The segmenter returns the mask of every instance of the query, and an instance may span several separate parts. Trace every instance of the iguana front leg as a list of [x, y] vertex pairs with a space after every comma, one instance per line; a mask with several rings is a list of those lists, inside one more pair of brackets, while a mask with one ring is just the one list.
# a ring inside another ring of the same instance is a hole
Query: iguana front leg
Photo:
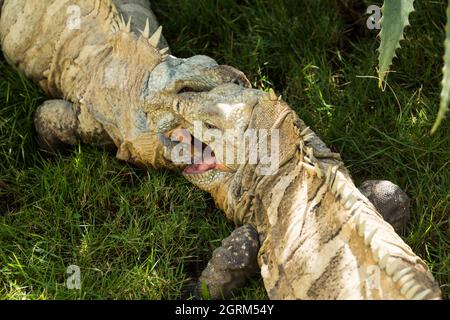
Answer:
[[256, 230], [250, 225], [244, 225], [234, 230], [231, 235], [222, 241], [222, 246], [214, 250], [212, 257], [198, 281], [195, 294], [199, 298], [222, 299], [230, 297], [235, 290], [241, 288], [248, 279], [258, 271], [258, 264], [257, 259], [259, 248], [259, 236]]
[[96, 121], [84, 108], [75, 105], [65, 100], [48, 100], [38, 107], [35, 117], [35, 125], [38, 136], [38, 142], [43, 149], [50, 152], [55, 152], [67, 146], [72, 146], [81, 142], [106, 147], [114, 147], [114, 143], [108, 135], [101, 124]]

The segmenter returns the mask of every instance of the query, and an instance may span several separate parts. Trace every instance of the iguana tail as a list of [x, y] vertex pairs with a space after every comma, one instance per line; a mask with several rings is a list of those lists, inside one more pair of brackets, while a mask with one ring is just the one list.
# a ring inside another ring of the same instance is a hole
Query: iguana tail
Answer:
[[[427, 266], [395, 232], [389, 224], [385, 222], [375, 208], [356, 188], [344, 169], [317, 161], [310, 155], [298, 164], [286, 177], [293, 176], [293, 181], [285, 199], [280, 198], [280, 207], [286, 208], [280, 212], [268, 210], [271, 226], [260, 252], [261, 273], [270, 297], [276, 299], [441, 299], [441, 292]], [[284, 219], [276, 220], [277, 214]]]

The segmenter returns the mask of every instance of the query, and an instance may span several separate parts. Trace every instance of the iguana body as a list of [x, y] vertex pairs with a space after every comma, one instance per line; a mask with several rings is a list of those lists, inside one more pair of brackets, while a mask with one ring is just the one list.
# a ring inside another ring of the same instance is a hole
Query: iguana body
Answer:
[[163, 166], [168, 164], [163, 157], [163, 147], [157, 138], [157, 130], [171, 126], [177, 122], [176, 116], [167, 111], [178, 91], [184, 88], [192, 90], [207, 90], [222, 82], [241, 81], [246, 84], [246, 78], [232, 67], [220, 66], [210, 58], [199, 55], [188, 59], [179, 59], [168, 55], [168, 49], [157, 22], [151, 11], [147, 1], [137, 0], [130, 1], [122, 0], [56, 0], [50, 1], [6, 0], [2, 7], [0, 25], [0, 38], [3, 52], [8, 61], [36, 82], [49, 96], [60, 99], [49, 101], [39, 108], [36, 117], [36, 127], [44, 147], [51, 149], [61, 144], [73, 145], [81, 141], [92, 144], [117, 147], [118, 158], [146, 166]]
[[[185, 168], [184, 175], [193, 183], [212, 194], [218, 206], [223, 209], [229, 219], [246, 228], [253, 227], [258, 233], [261, 246], [258, 255], [258, 261], [266, 289], [270, 298], [277, 299], [433, 299], [441, 297], [440, 289], [425, 264], [395, 232], [391, 225], [386, 222], [374, 206], [354, 185], [338, 154], [333, 154], [325, 145], [297, 116], [285, 103], [272, 92], [268, 94], [231, 85], [223, 85], [207, 93], [191, 93], [181, 98], [179, 111], [187, 123], [204, 122], [223, 131], [233, 129], [238, 122], [245, 129], [266, 130], [270, 135], [278, 129], [279, 139], [279, 168], [270, 174], [262, 174], [263, 163], [250, 164], [248, 157], [240, 163], [222, 159], [215, 160], [228, 168], [224, 171], [213, 169], [193, 172], [193, 166]], [[239, 262], [243, 268], [249, 266], [250, 246], [244, 244], [238, 247], [231, 245], [218, 251], [229, 251], [213, 255], [213, 259], [205, 271], [201, 280], [216, 291], [222, 286], [227, 291], [230, 283], [225, 283], [213, 272], [225, 273], [224, 262], [218, 259], [225, 255], [229, 258], [230, 271], [236, 270]], [[237, 148], [245, 144], [245, 136], [236, 134], [232, 140], [229, 135], [223, 142]], [[211, 147], [214, 152], [219, 144], [216, 138], [196, 137]], [[247, 238], [254, 242], [250, 233], [246, 232], [239, 240]], [[258, 148], [259, 144], [246, 144], [247, 149]], [[201, 107], [196, 101], [203, 101]]]

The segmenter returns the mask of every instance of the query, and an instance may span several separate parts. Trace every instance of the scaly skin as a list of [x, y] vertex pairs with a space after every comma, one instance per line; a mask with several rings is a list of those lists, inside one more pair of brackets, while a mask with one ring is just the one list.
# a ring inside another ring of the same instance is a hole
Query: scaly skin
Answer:
[[81, 142], [116, 148], [117, 158], [147, 167], [171, 166], [163, 156], [164, 148], [157, 136], [159, 132], [182, 122], [170, 109], [179, 91], [183, 89], [199, 91], [208, 90], [219, 84], [233, 82], [250, 85], [242, 73], [228, 66], [219, 66], [213, 59], [203, 56], [195, 56], [188, 59], [180, 59], [168, 55], [169, 50], [146, 0], [55, 0], [51, 1], [31, 0], [5, 0], [1, 8], [0, 27], [0, 38], [3, 52], [7, 60], [35, 82], [50, 96], [57, 99], [48, 101], [37, 110], [35, 121], [37, 131], [43, 147], [52, 151], [63, 145], [73, 145]]
[[[261, 247], [257, 258], [269, 297], [273, 299], [441, 299], [440, 289], [426, 265], [396, 233], [392, 227], [382, 217], [375, 207], [354, 185], [338, 154], [331, 153], [325, 145], [272, 90], [269, 94], [232, 85], [223, 85], [212, 90], [208, 93], [189, 93], [180, 97], [177, 108], [188, 124], [185, 128], [193, 133], [193, 122], [200, 121], [223, 132], [240, 126], [244, 129], [266, 129], [272, 136], [272, 129], [279, 129], [279, 168], [270, 174], [263, 173], [264, 163], [248, 164], [249, 157], [240, 163], [216, 156], [220, 166], [205, 172], [197, 173], [184, 169], [184, 175], [194, 184], [211, 193], [217, 204], [225, 213], [227, 217], [238, 225], [252, 226], [258, 231]], [[210, 273], [217, 265], [212, 261], [201, 279], [216, 292], [222, 285], [216, 283]], [[236, 131], [232, 131], [235, 139], [222, 139], [221, 144], [231, 144], [235, 151], [243, 144], [244, 138]], [[216, 152], [220, 144], [216, 138], [200, 137], [196, 136]], [[176, 140], [183, 141], [181, 127], [167, 134], [175, 133]], [[257, 143], [244, 146], [248, 150], [256, 148]], [[239, 255], [249, 254], [244, 245]], [[223, 290], [230, 288], [228, 283]]]

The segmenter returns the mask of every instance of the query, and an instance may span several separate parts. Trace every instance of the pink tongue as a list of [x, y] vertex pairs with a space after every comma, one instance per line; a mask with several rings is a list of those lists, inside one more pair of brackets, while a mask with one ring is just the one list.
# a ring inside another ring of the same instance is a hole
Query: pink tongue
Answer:
[[203, 164], [196, 164], [189, 166], [185, 168], [184, 172], [188, 174], [197, 174], [206, 172], [209, 170], [214, 169], [216, 168], [216, 164], [207, 164], [201, 163]]
[[196, 174], [205, 172], [212, 169], [216, 169], [217, 167], [216, 158], [210, 154], [203, 158], [203, 162], [199, 164], [194, 164], [184, 169], [185, 173], [192, 174]]

